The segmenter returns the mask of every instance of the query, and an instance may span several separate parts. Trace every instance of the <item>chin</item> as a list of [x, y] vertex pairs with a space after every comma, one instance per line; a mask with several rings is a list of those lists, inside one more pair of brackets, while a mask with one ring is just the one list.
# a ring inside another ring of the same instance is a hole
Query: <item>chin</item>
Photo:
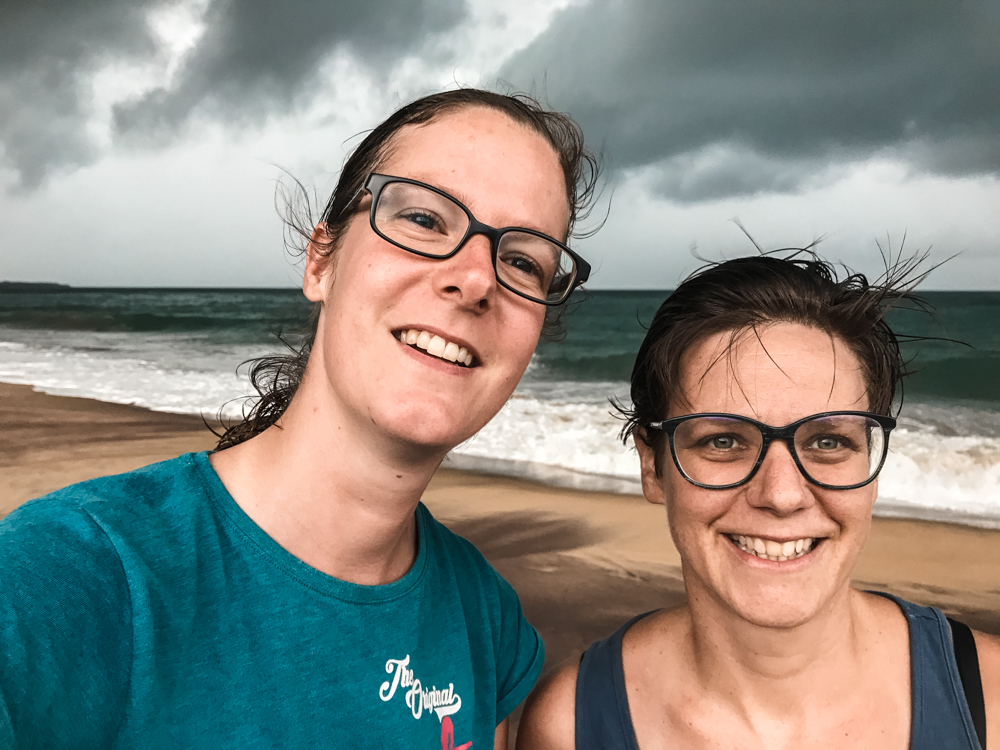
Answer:
[[769, 590], [765, 589], [758, 590], [741, 591], [737, 596], [729, 596], [728, 607], [744, 620], [759, 627], [782, 629], [793, 628], [804, 624], [816, 617], [823, 605], [815, 595], [805, 596], [793, 589]]
[[401, 442], [427, 449], [436, 449], [446, 452], [475, 435], [479, 428], [468, 424], [465, 420], [446, 413], [435, 413], [426, 409], [411, 410], [405, 409], [402, 414], [387, 415], [382, 422], [384, 432]]

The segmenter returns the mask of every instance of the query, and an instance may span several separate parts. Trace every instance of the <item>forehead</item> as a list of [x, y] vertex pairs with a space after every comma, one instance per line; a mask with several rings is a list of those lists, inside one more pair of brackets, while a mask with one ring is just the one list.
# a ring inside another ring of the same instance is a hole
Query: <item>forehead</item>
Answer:
[[566, 234], [569, 216], [565, 177], [555, 150], [542, 135], [497, 111], [476, 107], [445, 113], [424, 124], [405, 126], [393, 137], [388, 155], [378, 170], [387, 174], [422, 181], [444, 190], [468, 206], [480, 221], [495, 226], [527, 226], [561, 238]]
[[697, 343], [683, 355], [680, 370], [682, 390], [692, 413], [717, 411], [745, 415], [778, 427], [814, 413], [839, 410], [866, 410], [868, 406], [867, 389], [859, 361], [843, 341], [819, 329], [798, 324], [776, 323], [735, 333], [728, 331], [710, 336]]

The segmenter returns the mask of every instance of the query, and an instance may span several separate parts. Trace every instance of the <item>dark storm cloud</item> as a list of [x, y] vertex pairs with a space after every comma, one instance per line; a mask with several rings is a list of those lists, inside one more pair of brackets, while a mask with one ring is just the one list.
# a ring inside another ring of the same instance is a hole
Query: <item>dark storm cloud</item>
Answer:
[[[206, 31], [184, 61], [170, 88], [153, 91], [142, 99], [117, 106], [114, 113], [116, 134], [140, 139], [145, 136], [170, 137], [195, 109], [230, 122], [254, 121], [277, 109], [283, 111], [318, 92], [311, 89], [319, 62], [343, 43], [356, 58], [382, 70], [426, 41], [428, 33], [446, 30], [464, 18], [465, 0], [213, 0], [205, 15]], [[52, 171], [83, 165], [95, 159], [98, 149], [86, 128], [91, 112], [91, 82], [94, 72], [110, 62], [152, 60], [159, 51], [147, 24], [150, 9], [174, 4], [168, 0], [95, 0], [76, 2], [8, 0], [0, 6], [0, 157], [15, 172], [23, 188], [34, 188]]]
[[401, 56], [421, 46], [428, 33], [446, 30], [464, 18], [465, 0], [239, 0], [215, 0], [206, 15], [207, 30], [186, 62], [178, 81], [171, 88], [155, 91], [138, 101], [115, 107], [115, 125], [120, 133], [159, 134], [172, 131], [199, 107], [225, 119], [258, 118], [269, 112], [289, 108], [300, 98], [322, 93], [311, 87], [318, 64], [338, 45], [346, 45], [354, 57], [377, 69], [386, 69]]
[[85, 130], [88, 104], [88, 77], [95, 67], [114, 59], [129, 59], [155, 54], [155, 45], [146, 27], [146, 14], [154, 2], [139, 0], [104, 0], [100, 2], [18, 2], [13, 0], [0, 5], [0, 142], [4, 161], [15, 169], [24, 187], [35, 187], [54, 165], [74, 166], [91, 160], [94, 147]]
[[646, 0], [596, 0], [561, 12], [542, 36], [509, 61], [500, 75], [520, 87], [536, 86], [553, 104], [574, 114], [593, 143], [603, 141], [615, 167], [622, 169], [657, 164], [659, 191], [676, 200], [697, 200], [762, 191], [795, 191], [850, 161], [880, 154], [903, 157], [919, 168], [952, 175], [1000, 173], [1000, 2], [949, 1], [937, 2], [806, 1], [797, 3]]

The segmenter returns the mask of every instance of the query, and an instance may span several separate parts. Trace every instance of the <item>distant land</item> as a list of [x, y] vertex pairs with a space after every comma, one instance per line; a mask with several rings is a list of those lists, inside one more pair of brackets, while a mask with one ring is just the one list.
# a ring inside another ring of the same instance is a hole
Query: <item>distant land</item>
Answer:
[[69, 285], [50, 282], [30, 282], [0, 281], [0, 293], [27, 292], [62, 291], [70, 288]]

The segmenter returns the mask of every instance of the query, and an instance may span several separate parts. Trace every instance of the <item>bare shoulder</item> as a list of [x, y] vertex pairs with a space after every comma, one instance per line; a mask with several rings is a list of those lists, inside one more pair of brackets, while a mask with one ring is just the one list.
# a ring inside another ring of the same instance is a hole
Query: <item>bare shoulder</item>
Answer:
[[517, 750], [575, 750], [575, 710], [576, 682], [579, 669], [579, 656], [565, 662], [551, 674], [540, 681], [526, 701], [518, 729], [516, 745]]
[[1000, 638], [979, 631], [973, 630], [979, 661], [987, 720], [987, 736], [995, 737], [1000, 736]]

